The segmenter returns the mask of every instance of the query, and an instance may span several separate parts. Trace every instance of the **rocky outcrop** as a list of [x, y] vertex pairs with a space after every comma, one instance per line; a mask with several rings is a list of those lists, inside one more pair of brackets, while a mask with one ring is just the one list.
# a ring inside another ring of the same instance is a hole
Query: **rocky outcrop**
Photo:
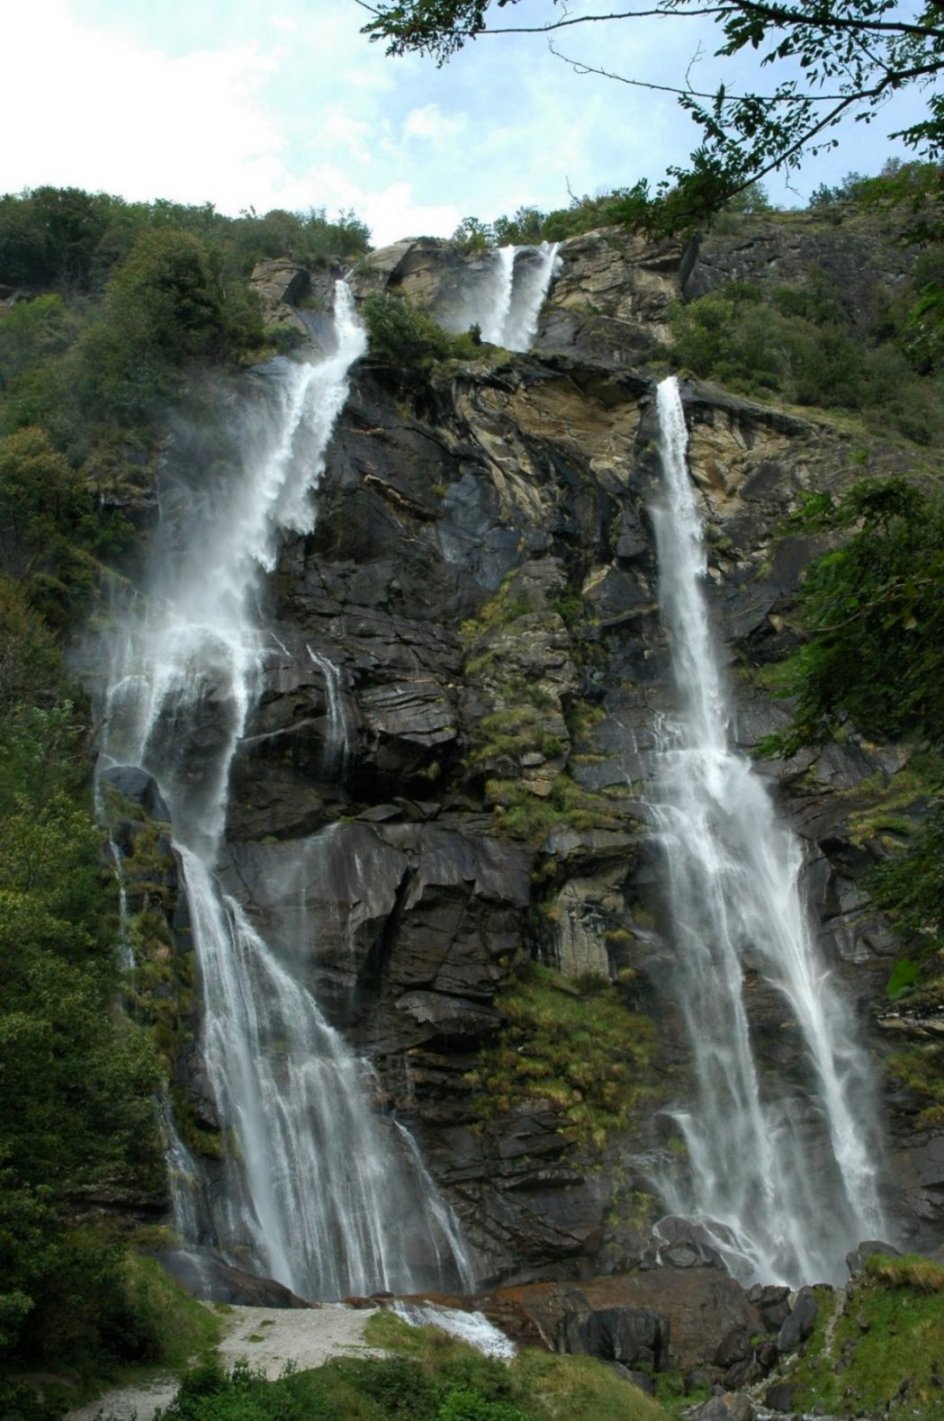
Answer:
[[274, 258], [259, 262], [253, 269], [250, 280], [250, 289], [259, 301], [260, 310], [264, 323], [268, 325], [289, 325], [307, 336], [308, 328], [297, 308], [311, 292], [312, 285], [311, 276], [307, 269], [288, 259]]
[[835, 209], [828, 213], [814, 211], [790, 214], [789, 220], [771, 215], [740, 219], [734, 231], [725, 231], [722, 223], [699, 242], [696, 256], [680, 280], [684, 299], [697, 298], [731, 281], [816, 287], [824, 281], [829, 300], [837, 302], [852, 327], [862, 335], [872, 330], [896, 292], [907, 284], [918, 251], [901, 240], [904, 224], [893, 216]]

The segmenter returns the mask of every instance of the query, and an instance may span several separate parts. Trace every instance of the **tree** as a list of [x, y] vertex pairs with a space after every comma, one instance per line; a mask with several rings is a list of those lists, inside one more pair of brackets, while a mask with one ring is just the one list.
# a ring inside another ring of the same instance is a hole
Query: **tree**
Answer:
[[944, 604], [940, 596], [944, 578], [944, 499], [938, 491], [926, 495], [914, 483], [898, 478], [859, 482], [837, 501], [827, 494], [814, 495], [799, 518], [800, 525], [812, 530], [856, 529], [848, 539], [813, 562], [803, 579], [798, 604], [798, 618], [808, 638], [782, 669], [783, 688], [797, 697], [791, 727], [786, 734], [770, 738], [770, 747], [790, 754], [803, 745], [824, 744], [851, 726], [877, 739], [917, 738], [944, 750]]
[[[944, 9], [932, 0], [914, 9], [891, 0], [822, 0], [810, 6], [755, 0], [664, 0], [597, 13], [572, 15], [563, 4], [544, 25], [488, 25], [489, 11], [513, 7], [519, 0], [380, 0], [374, 5], [359, 1], [374, 16], [363, 29], [372, 39], [386, 41], [388, 54], [427, 53], [443, 64], [469, 40], [492, 34], [535, 33], [550, 36], [577, 26], [603, 23], [711, 17], [719, 28], [721, 43], [715, 55], [729, 61], [743, 52], [756, 51], [763, 65], [799, 67], [802, 79], [791, 76], [763, 91], [731, 92], [724, 83], [713, 93], [701, 92], [684, 83], [674, 88], [580, 64], [575, 67], [635, 86], [674, 93], [704, 134], [687, 170], [671, 169], [674, 187], [662, 183], [653, 195], [641, 187], [635, 219], [640, 226], [667, 229], [692, 225], [759, 178], [776, 169], [796, 168], [803, 156], [837, 144], [831, 130], [845, 117], [869, 122], [890, 95], [910, 85], [930, 86], [944, 67]], [[938, 160], [944, 150], [944, 93], [931, 92], [925, 118], [895, 135], [930, 159]]]

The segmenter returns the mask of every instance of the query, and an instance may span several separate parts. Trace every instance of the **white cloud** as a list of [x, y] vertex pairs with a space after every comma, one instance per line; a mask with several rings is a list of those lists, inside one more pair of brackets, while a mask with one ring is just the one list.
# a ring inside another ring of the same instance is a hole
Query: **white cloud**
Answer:
[[[47, 183], [110, 191], [132, 198], [212, 202], [223, 211], [354, 207], [382, 243], [408, 233], [449, 234], [465, 214], [490, 219], [523, 204], [549, 208], [566, 206], [568, 189], [580, 194], [660, 177], [668, 164], [683, 162], [698, 135], [673, 101], [589, 75], [580, 76], [551, 54], [538, 36], [493, 37], [465, 47], [444, 70], [416, 56], [392, 60], [359, 32], [364, 16], [353, 0], [277, 0], [274, 14], [263, 0], [202, 0], [188, 7], [175, 0], [31, 0], [4, 13], [5, 76], [0, 91], [0, 193]], [[626, 74], [643, 71], [655, 82], [672, 82], [693, 54], [699, 35], [679, 21], [663, 19], [568, 30], [561, 47], [587, 61]], [[871, 135], [871, 155], [848, 147], [818, 179], [835, 182], [847, 169], [877, 167], [881, 141]], [[526, 24], [547, 19], [549, 0], [518, 0], [514, 19]]]
[[42, 52], [42, 89], [38, 89], [34, 65], [6, 64], [0, 99], [0, 128], [7, 136], [0, 158], [0, 188], [7, 191], [48, 183], [112, 191], [130, 198], [169, 196], [192, 203], [210, 200], [235, 209], [253, 200], [252, 190], [276, 179], [285, 144], [277, 124], [258, 101], [261, 90], [277, 67], [277, 57], [247, 43], [171, 57], [119, 33], [77, 24], [63, 0], [37, 0], [4, 19], [8, 54]]
[[455, 143], [468, 127], [468, 115], [462, 112], [447, 117], [438, 103], [431, 102], [420, 108], [413, 109], [407, 114], [403, 127], [404, 136], [408, 138], [429, 139], [438, 145]]

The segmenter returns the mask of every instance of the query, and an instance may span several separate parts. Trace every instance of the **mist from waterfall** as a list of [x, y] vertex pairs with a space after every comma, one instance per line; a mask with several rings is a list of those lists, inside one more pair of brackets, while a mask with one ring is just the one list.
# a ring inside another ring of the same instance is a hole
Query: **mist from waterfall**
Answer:
[[559, 243], [544, 242], [537, 246], [504, 246], [483, 254], [483, 266], [465, 285], [462, 298], [451, 311], [442, 313], [442, 321], [450, 330], [463, 331], [474, 325], [478, 326], [485, 341], [511, 351], [527, 352], [536, 334], [542, 306], [548, 294], [557, 267]]
[[[101, 765], [139, 765], [153, 775], [168, 806], [185, 885], [203, 1000], [200, 1048], [210, 1095], [219, 1118], [222, 1160], [208, 1169], [182, 1146], [170, 1120], [165, 1122], [177, 1222], [188, 1244], [216, 1247], [228, 1261], [278, 1280], [308, 1299], [437, 1285], [470, 1287], [472, 1277], [457, 1228], [403, 1127], [372, 1110], [373, 1075], [324, 1018], [310, 990], [253, 927], [237, 900], [222, 894], [215, 875], [225, 830], [231, 764], [258, 697], [270, 639], [259, 607], [264, 575], [274, 569], [282, 531], [311, 531], [328, 442], [347, 394], [349, 368], [367, 347], [347, 286], [338, 282], [335, 294], [335, 349], [317, 364], [278, 359], [256, 375], [262, 393], [239, 414], [241, 462], [227, 472], [207, 471], [181, 524], [161, 530], [150, 589], [114, 639]], [[342, 775], [348, 747], [334, 664], [308, 647], [307, 653], [324, 675], [328, 702], [326, 759], [333, 774]]]
[[[703, 592], [708, 560], [695, 493], [686, 465], [687, 435], [678, 384], [673, 376], [657, 389], [664, 496], [652, 513], [658, 549], [661, 611], [670, 639], [678, 706], [660, 725], [650, 809], [665, 868], [665, 901], [672, 958], [671, 981], [687, 1030], [697, 1094], [696, 1105], [674, 1114], [687, 1146], [688, 1178], [663, 1183], [666, 1207], [703, 1225], [735, 1275], [744, 1282], [781, 1280], [792, 1285], [845, 1278], [844, 1255], [862, 1239], [885, 1236], [877, 1180], [874, 1094], [868, 1064], [836, 986], [814, 947], [800, 888], [802, 857], [798, 839], [778, 817], [767, 788], [729, 741], [732, 715]], [[759, 979], [782, 997], [798, 1063], [791, 1080], [760, 1077], [746, 1001]]]

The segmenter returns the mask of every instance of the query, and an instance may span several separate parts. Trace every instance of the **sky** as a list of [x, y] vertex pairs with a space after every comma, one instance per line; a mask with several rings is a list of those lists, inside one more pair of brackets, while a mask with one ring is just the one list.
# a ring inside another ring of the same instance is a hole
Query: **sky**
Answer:
[[[129, 199], [211, 203], [222, 212], [325, 209], [329, 217], [351, 208], [371, 229], [375, 246], [418, 234], [448, 236], [469, 214], [488, 220], [527, 204], [547, 210], [568, 206], [570, 198], [661, 178], [669, 164], [684, 164], [698, 132], [673, 99], [574, 71], [550, 52], [543, 36], [482, 36], [442, 68], [417, 55], [393, 60], [359, 31], [368, 17], [356, 0], [28, 0], [3, 15], [4, 63], [0, 94], [0, 194], [50, 184], [112, 193]], [[722, 74], [710, 57], [718, 41], [708, 21], [663, 19], [575, 27], [556, 42], [562, 51], [596, 66], [674, 84], [702, 48], [690, 72], [695, 86], [713, 90]], [[848, 172], [876, 173], [889, 154], [908, 155], [884, 136], [915, 112], [916, 95], [872, 125], [847, 125], [838, 150], [806, 165], [799, 175], [766, 183], [777, 205], [803, 205], [818, 183], [836, 184]], [[496, 11], [496, 22], [540, 23], [552, 12], [550, 0], [521, 0], [512, 10]], [[572, 13], [603, 8], [585, 0], [569, 0]]]

